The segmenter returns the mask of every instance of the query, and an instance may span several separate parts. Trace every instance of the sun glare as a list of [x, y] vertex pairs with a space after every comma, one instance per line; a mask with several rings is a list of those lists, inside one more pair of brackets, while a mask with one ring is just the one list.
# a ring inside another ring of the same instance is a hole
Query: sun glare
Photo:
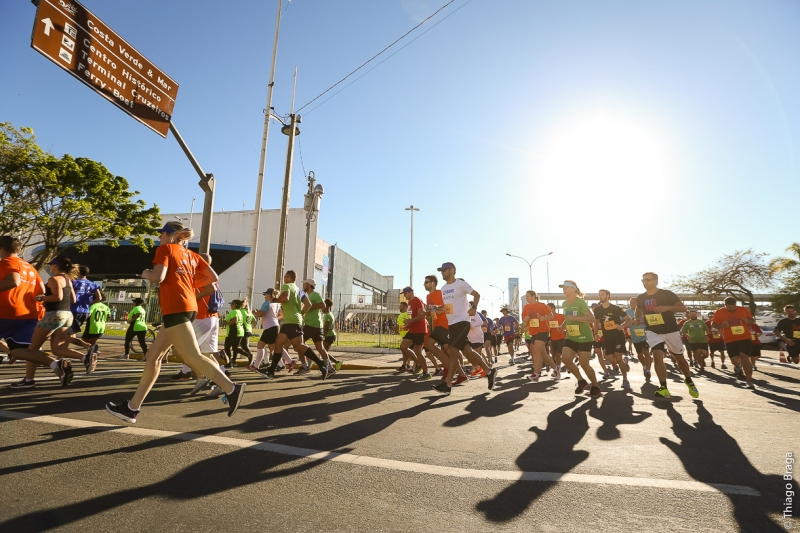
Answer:
[[639, 201], [654, 194], [661, 199], [669, 195], [668, 179], [670, 174], [665, 148], [654, 129], [623, 117], [599, 113], [569, 124], [554, 133], [544, 151], [540, 182], [546, 193], [567, 192], [572, 201], [578, 203], [608, 203], [612, 207], [632, 207], [631, 201]]

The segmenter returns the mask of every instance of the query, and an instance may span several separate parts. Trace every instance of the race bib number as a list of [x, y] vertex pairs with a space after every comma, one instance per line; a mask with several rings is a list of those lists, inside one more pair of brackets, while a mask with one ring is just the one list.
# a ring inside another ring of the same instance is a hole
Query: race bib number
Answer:
[[505, 332], [509, 332], [511, 331], [511, 327], [507, 325], [503, 327]]
[[751, 334], [751, 339], [752, 341], [756, 341], [756, 336], [755, 334]]
[[534, 318], [536, 319], [530, 319], [529, 322], [529, 327], [532, 328], [538, 328], [540, 323], [538, 318]]
[[793, 331], [793, 338], [798, 339], [800, 339], [800, 330], [797, 330]]
[[721, 338], [721, 335], [719, 333], [715, 332], [712, 334], [712, 338], [717, 339]]
[[603, 331], [601, 330], [599, 331], [598, 331], [597, 335], [598, 339], [602, 339], [603, 337]]
[[445, 314], [453, 314], [453, 308], [451, 304], [444, 304], [444, 308]]
[[731, 329], [731, 333], [734, 335], [741, 335], [745, 333], [745, 328], [742, 326], [732, 326]]
[[567, 335], [575, 337], [581, 336], [580, 326], [576, 325], [567, 325], [566, 328]]
[[662, 314], [658, 313], [652, 314], [645, 315], [648, 325], [654, 326], [661, 325], [665, 324]]
[[634, 328], [632, 331], [634, 335], [640, 337], [644, 337], [646, 334], [645, 329], [641, 328]]
[[549, 321], [549, 327], [552, 328], [558, 328], [559, 326], [558, 321], [556, 320], [553, 320]]
[[616, 329], [616, 325], [614, 321], [607, 321], [603, 323], [605, 331], [606, 330], [612, 330]]

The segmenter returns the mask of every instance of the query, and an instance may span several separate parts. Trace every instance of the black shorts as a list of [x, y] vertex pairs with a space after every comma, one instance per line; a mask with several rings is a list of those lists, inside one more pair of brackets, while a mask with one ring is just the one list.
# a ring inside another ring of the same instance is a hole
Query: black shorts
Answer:
[[637, 355], [641, 355], [644, 351], [646, 349], [649, 347], [646, 341], [643, 341], [639, 342], [633, 343], [633, 345], [636, 351]]
[[552, 352], [556, 354], [561, 354], [565, 343], [566, 339], [561, 339], [557, 340], [551, 340], [550, 343]]
[[708, 344], [706, 343], [688, 343], [688, 348], [693, 351], [699, 350], [703, 350], [708, 351]]
[[715, 342], [713, 343], [708, 343], [708, 345], [709, 353], [712, 354], [717, 351], [719, 351], [721, 355], [725, 350], [725, 344], [722, 342]]
[[786, 349], [788, 357], [792, 359], [800, 357], [800, 342], [797, 340], [795, 340], [795, 345], [793, 346], [786, 345]]
[[604, 343], [602, 342], [593, 342], [591, 343], [594, 348], [600, 349], [604, 348]]
[[761, 344], [756, 344], [754, 343], [752, 347], [751, 357], [753, 357], [757, 358], [761, 356]]
[[259, 341], [269, 345], [273, 344], [277, 339], [279, 328], [278, 326], [274, 326], [263, 331], [261, 335]]
[[441, 326], [435, 326], [431, 332], [430, 337], [431, 338], [442, 347], [445, 345], [449, 344], [449, 329]]
[[493, 342], [493, 346], [498, 347], [502, 344], [502, 335], [494, 335]]
[[577, 342], [570, 339], [565, 339], [563, 347], [568, 348], [576, 352], [591, 352], [593, 344], [592, 342]]
[[412, 333], [408, 332], [405, 336], [403, 340], [407, 340], [411, 342], [413, 346], [421, 346], [424, 344], [426, 333]]
[[750, 356], [752, 352], [753, 345], [751, 339], [742, 340], [726, 343], [726, 348], [728, 352], [729, 357], [734, 357], [743, 355], [746, 356]]
[[301, 326], [298, 324], [283, 324], [280, 328], [279, 333], [285, 335], [290, 341], [298, 337], [302, 337], [303, 333]]
[[169, 328], [184, 323], [192, 323], [196, 316], [195, 310], [190, 312], [185, 312], [163, 315], [162, 316], [162, 323], [165, 328]]
[[611, 354], [614, 353], [625, 353], [626, 351], [624, 334], [621, 331], [618, 330], [614, 331], [608, 331], [604, 334], [603, 341], [603, 347], [607, 353]]
[[491, 342], [493, 345], [493, 338], [494, 336], [488, 333], [484, 332], [484, 343], [489, 342]]
[[305, 341], [311, 340], [316, 343], [317, 342], [322, 342], [324, 338], [324, 330], [320, 327], [316, 327], [307, 325], [303, 325], [303, 335]]
[[89, 314], [85, 313], [73, 312], [73, 322], [71, 328], [71, 333], [75, 334], [80, 333], [81, 328], [86, 321], [88, 320]]
[[328, 335], [327, 337], [326, 335], [324, 342], [326, 343], [333, 344], [335, 341], [336, 343], [336, 335]]
[[470, 343], [470, 346], [474, 349], [479, 349], [483, 347], [483, 343], [479, 342], [473, 342], [475, 343]]
[[540, 332], [530, 338], [530, 342], [541, 341], [545, 343], [549, 342], [549, 336], [550, 338], [549, 332]]
[[451, 346], [458, 350], [462, 350], [465, 346], [469, 345], [468, 336], [470, 328], [470, 321], [464, 321], [451, 324], [449, 326], [448, 335], [449, 341], [448, 341]]

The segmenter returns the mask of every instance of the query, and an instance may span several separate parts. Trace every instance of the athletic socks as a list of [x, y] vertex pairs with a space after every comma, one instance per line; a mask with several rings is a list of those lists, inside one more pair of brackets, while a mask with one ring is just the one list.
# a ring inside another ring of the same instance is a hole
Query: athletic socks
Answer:
[[292, 363], [292, 359], [287, 350], [285, 349], [286, 348], [282, 349], [282, 358], [285, 365], [291, 364]]
[[183, 365], [181, 371], [182, 373], [187, 374], [191, 372], [191, 369], [188, 365], [184, 364]]
[[258, 368], [263, 360], [266, 350], [265, 348], [257, 348], [256, 353], [256, 357], [254, 361], [253, 362], [253, 366], [257, 367]]

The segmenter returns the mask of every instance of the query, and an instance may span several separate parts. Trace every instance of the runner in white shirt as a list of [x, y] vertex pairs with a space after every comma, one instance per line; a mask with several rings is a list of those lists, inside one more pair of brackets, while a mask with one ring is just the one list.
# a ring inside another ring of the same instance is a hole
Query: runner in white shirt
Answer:
[[[447, 348], [449, 352], [450, 362], [458, 361], [459, 350], [474, 366], [479, 366], [487, 373], [489, 390], [493, 389], [497, 369], [491, 369], [472, 348], [469, 343], [468, 337], [470, 329], [470, 317], [476, 314], [475, 308], [470, 308], [467, 297], [471, 295], [477, 307], [481, 295], [466, 282], [455, 278], [456, 268], [453, 263], [446, 262], [438, 269], [446, 283], [441, 287], [443, 305], [436, 308], [437, 313], [445, 313], [448, 321], [449, 331]], [[456, 370], [456, 364], [449, 364], [446, 379], [432, 388], [447, 395], [451, 393], [452, 380]]]
[[[486, 319], [480, 312], [476, 312], [470, 319], [470, 331], [468, 335], [468, 339], [471, 347], [478, 353], [486, 364], [491, 368], [491, 364], [488, 362], [487, 357], [483, 352], [484, 344], [484, 331], [486, 328]], [[479, 367], [474, 367], [470, 377], [484, 377], [483, 370]], [[470, 302], [470, 308], [477, 309], [474, 302]]]
[[[266, 369], [261, 369], [261, 364], [265, 357], [266, 353], [273, 353], [274, 349], [274, 344], [277, 339], [280, 325], [277, 314], [281, 304], [273, 304], [272, 301], [274, 294], [274, 290], [269, 287], [263, 294], [265, 300], [260, 309], [253, 311], [254, 316], [262, 318], [262, 323], [263, 331], [258, 343], [256, 357], [253, 363], [254, 370], [266, 377]], [[289, 355], [287, 351], [283, 348], [282, 353], [282, 359], [288, 371], [291, 372], [294, 367], [294, 361]], [[269, 352], [265, 351], [269, 348]]]

